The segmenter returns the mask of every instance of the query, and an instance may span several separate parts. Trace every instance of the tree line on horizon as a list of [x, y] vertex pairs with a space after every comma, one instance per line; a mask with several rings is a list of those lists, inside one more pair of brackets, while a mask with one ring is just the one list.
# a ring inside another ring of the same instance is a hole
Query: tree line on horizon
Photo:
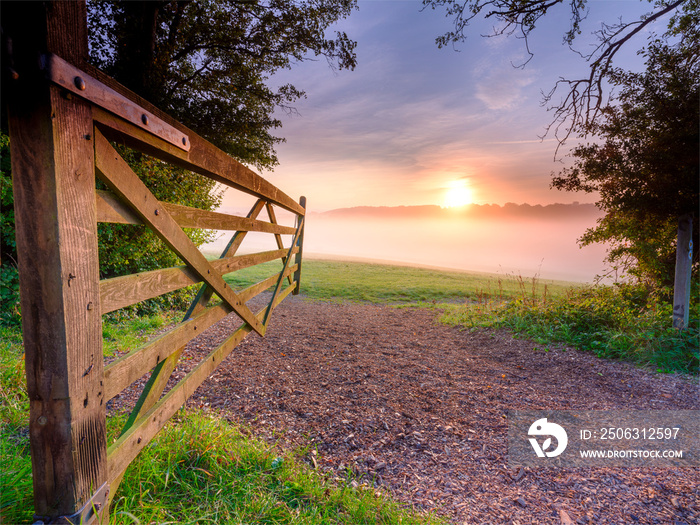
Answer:
[[601, 216], [601, 211], [594, 203], [573, 203], [567, 204], [557, 203], [544, 205], [524, 203], [520, 204], [507, 202], [503, 205], [495, 204], [478, 204], [474, 203], [447, 208], [437, 205], [366, 206], [360, 206], [334, 209], [310, 214], [325, 217], [359, 217], [357, 216], [384, 218], [443, 218], [450, 219], [462, 217], [525, 217], [538, 218], [575, 217], [597, 217]]

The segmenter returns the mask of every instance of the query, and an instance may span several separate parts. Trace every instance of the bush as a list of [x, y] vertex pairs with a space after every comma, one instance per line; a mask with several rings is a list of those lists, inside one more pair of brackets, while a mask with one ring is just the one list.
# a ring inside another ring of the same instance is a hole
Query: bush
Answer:
[[677, 371], [697, 374], [699, 364], [698, 337], [700, 333], [700, 308], [698, 304], [698, 285], [694, 289], [689, 325], [684, 331], [672, 328], [672, 303], [657, 296], [653, 291], [638, 285], [616, 285], [571, 289], [564, 296], [552, 299], [533, 299], [524, 296], [512, 301], [482, 305], [469, 305], [447, 312], [442, 318], [444, 322], [472, 327], [494, 326], [509, 329], [517, 334], [531, 338], [541, 344], [563, 342], [585, 351], [590, 351], [603, 358], [624, 359], [665, 372]]
[[0, 267], [0, 326], [20, 326], [21, 324], [18, 270], [14, 267], [6, 264]]

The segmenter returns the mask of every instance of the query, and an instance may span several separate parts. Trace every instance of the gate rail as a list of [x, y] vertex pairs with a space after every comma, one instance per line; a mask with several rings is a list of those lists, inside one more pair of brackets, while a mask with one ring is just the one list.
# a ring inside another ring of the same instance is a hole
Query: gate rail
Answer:
[[[9, 117], [27, 384], [30, 401], [30, 435], [36, 518], [49, 523], [84, 523], [108, 520], [109, 502], [129, 464], [195, 390], [252, 330], [264, 337], [273, 310], [288, 295], [299, 291], [306, 198], [298, 203], [270, 183], [84, 61], [87, 51], [85, 2], [2, 2], [2, 16], [6, 75], [3, 91]], [[258, 198], [245, 218], [158, 201], [112, 146], [116, 142]], [[163, 335], [105, 365], [102, 352], [102, 314], [197, 283], [204, 283], [182, 322]], [[99, 281], [97, 222], [147, 225], [187, 265], [156, 270]], [[244, 323], [165, 394], [165, 389], [187, 343], [233, 311]], [[118, 439], [108, 447], [106, 441], [106, 402], [150, 372], [150, 376]], [[208, 261], [181, 228], [200, 228], [236, 231], [219, 259]], [[258, 283], [236, 292], [222, 279], [224, 274], [280, 258], [283, 269]], [[235, 254], [249, 231], [273, 235], [278, 249], [252, 254]], [[254, 313], [246, 303], [271, 287], [273, 291], [268, 304]], [[279, 225], [274, 206], [296, 214], [295, 227]], [[97, 176], [110, 191], [95, 190]], [[214, 292], [221, 298], [221, 304], [208, 305]], [[269, 221], [258, 219], [264, 208]], [[282, 236], [292, 237], [286, 246]]]

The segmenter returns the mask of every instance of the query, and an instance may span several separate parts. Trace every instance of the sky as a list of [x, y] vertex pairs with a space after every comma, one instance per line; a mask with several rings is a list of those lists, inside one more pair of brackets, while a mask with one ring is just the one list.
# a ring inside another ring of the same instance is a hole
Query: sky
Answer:
[[[357, 43], [357, 68], [353, 71], [332, 71], [324, 58], [303, 62], [272, 76], [268, 82], [273, 86], [291, 83], [306, 91], [307, 97], [295, 103], [298, 115], [277, 114], [284, 126], [276, 132], [287, 140], [276, 148], [280, 163], [274, 170], [261, 172], [262, 176], [296, 199], [305, 194], [311, 211], [359, 206], [446, 205], [472, 202], [481, 204], [596, 202], [593, 195], [564, 193], [549, 188], [552, 173], [566, 165], [567, 158], [554, 162], [556, 142], [552, 137], [539, 140], [552, 116], [541, 104], [543, 91], [549, 91], [560, 76], [578, 76], [586, 73], [586, 64], [561, 43], [564, 31], [570, 27], [565, 5], [547, 17], [532, 35], [530, 45], [535, 57], [523, 68], [513, 68], [527, 59], [523, 41], [512, 37], [483, 38], [491, 22], [471, 24], [467, 42], [439, 50], [434, 39], [452, 27], [442, 10], [421, 10], [420, 0], [360, 0], [358, 10], [332, 28], [346, 31]], [[592, 0], [588, 20], [577, 46], [583, 51], [592, 40], [590, 34], [601, 22], [636, 16], [648, 5], [637, 0]], [[634, 68], [642, 64], [635, 52], [647, 39], [637, 36], [618, 58], [617, 65]], [[233, 192], [224, 199], [223, 207], [237, 207]]]

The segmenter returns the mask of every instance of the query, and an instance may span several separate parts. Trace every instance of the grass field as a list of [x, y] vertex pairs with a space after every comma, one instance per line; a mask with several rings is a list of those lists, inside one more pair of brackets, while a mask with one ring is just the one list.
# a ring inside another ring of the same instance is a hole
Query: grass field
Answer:
[[[513, 299], [524, 295], [538, 297], [563, 295], [567, 289], [578, 285], [574, 283], [559, 281], [544, 281], [535, 276], [526, 277], [518, 276], [428, 269], [393, 265], [308, 259], [303, 261], [302, 274], [302, 293], [309, 298], [324, 300], [345, 300], [395, 304], [443, 302], [452, 303]], [[224, 278], [235, 287], [243, 287], [257, 282], [279, 270], [280, 262], [272, 262], [239, 271]]]

